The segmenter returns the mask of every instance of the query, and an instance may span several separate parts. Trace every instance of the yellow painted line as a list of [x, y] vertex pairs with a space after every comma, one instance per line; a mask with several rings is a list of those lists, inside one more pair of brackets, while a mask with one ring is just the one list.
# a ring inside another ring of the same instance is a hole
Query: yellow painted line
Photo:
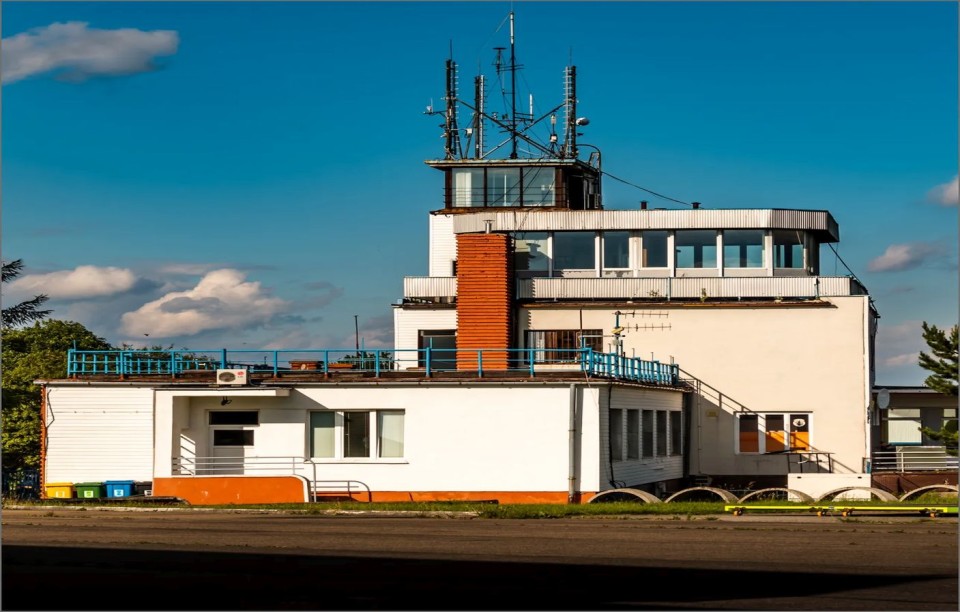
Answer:
[[821, 513], [831, 511], [846, 513], [854, 511], [907, 512], [942, 513], [958, 513], [958, 507], [936, 506], [850, 506], [838, 504], [834, 505], [802, 507], [754, 505], [724, 505], [724, 511], [731, 511], [735, 513], [742, 513], [748, 510], [808, 511]]

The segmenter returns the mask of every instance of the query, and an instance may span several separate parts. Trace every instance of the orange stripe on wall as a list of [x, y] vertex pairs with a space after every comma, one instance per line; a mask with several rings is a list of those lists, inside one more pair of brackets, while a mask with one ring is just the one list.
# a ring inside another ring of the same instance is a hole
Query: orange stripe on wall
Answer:
[[[210, 476], [154, 478], [152, 495], [160, 497], [177, 497], [194, 505], [262, 504], [301, 503], [310, 502], [306, 479], [298, 476]], [[487, 501], [502, 504], [568, 504], [568, 493], [564, 491], [373, 491], [369, 495], [365, 492], [349, 495], [345, 492], [326, 492], [318, 496], [318, 501], [351, 499], [362, 502], [425, 502], [448, 501], [477, 502]], [[575, 494], [574, 503], [586, 503], [595, 496], [597, 492], [584, 492]]]
[[289, 503], [306, 503], [309, 499], [307, 479], [301, 476], [289, 475], [285, 476], [203, 476], [155, 478], [152, 485], [154, 497], [176, 497], [184, 500], [193, 505], [250, 504]]

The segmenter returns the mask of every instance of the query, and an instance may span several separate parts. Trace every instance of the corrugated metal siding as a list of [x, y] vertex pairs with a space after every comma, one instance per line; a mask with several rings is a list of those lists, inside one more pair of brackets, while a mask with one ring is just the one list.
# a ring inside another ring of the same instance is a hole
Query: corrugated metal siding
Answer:
[[[626, 486], [642, 485], [683, 477], [683, 455], [675, 455], [664, 457], [642, 458], [638, 460], [614, 460], [612, 476], [610, 471], [609, 408], [626, 410], [631, 409], [649, 410], [682, 411], [682, 393], [668, 390], [657, 390], [635, 389], [624, 387], [613, 387], [610, 393], [608, 403], [608, 393], [602, 388], [600, 394], [600, 439], [601, 490], [612, 489], [611, 480], [621, 482]], [[624, 444], [626, 444], [626, 417], [624, 417]], [[666, 435], [670, 436], [669, 421]]]
[[101, 482], [107, 480], [125, 480], [148, 481], [153, 479], [153, 389], [99, 389], [86, 387], [82, 388], [49, 388], [46, 419], [48, 440], [45, 477], [47, 482]]
[[[506, 348], [510, 346], [512, 286], [513, 278], [508, 235], [492, 234], [466, 234], [458, 236], [458, 260], [457, 349], [487, 349]], [[506, 353], [499, 355], [485, 352], [483, 368], [488, 369], [507, 369]], [[462, 369], [476, 369], [477, 356], [467, 353], [459, 355], [458, 366]]]
[[404, 297], [411, 298], [450, 297], [456, 296], [457, 292], [457, 281], [456, 277], [403, 277]]
[[749, 298], [754, 297], [777, 298], [801, 298], [865, 295], [865, 289], [850, 277], [744, 277], [648, 278], [606, 278], [549, 278], [517, 279], [517, 299], [631, 299], [657, 297], [669, 298], [700, 298], [704, 290], [709, 298]]
[[457, 323], [457, 311], [451, 308], [434, 310], [410, 309], [395, 309], [395, 348], [404, 351], [397, 354], [398, 366], [402, 369], [417, 366], [417, 354], [410, 349], [417, 349], [419, 345], [419, 330], [441, 330], [456, 329]]
[[453, 262], [456, 257], [456, 240], [453, 231], [452, 215], [429, 215], [429, 263], [428, 267], [430, 276], [444, 277], [453, 275]]
[[839, 240], [837, 224], [828, 211], [808, 210], [757, 209], [687, 210], [607, 210], [593, 211], [541, 210], [532, 209], [520, 211], [482, 212], [474, 214], [459, 214], [453, 220], [453, 230], [456, 234], [483, 232], [486, 220], [493, 220], [491, 231], [499, 232], [567, 230], [631, 230], [654, 229], [799, 229], [822, 233], [824, 238], [834, 241]]

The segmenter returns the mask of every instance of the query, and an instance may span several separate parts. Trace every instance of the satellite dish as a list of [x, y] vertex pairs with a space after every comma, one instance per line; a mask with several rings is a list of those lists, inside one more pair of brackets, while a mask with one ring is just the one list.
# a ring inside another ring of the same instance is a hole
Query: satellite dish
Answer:
[[890, 394], [887, 389], [883, 388], [877, 392], [876, 402], [878, 409], [887, 409], [889, 405], [890, 399]]

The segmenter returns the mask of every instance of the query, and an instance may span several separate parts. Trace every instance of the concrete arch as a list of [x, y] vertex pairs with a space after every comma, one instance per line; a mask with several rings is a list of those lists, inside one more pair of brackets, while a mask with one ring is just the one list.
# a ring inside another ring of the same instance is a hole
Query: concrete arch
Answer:
[[899, 501], [895, 495], [884, 490], [873, 487], [859, 486], [850, 486], [835, 489], [823, 494], [816, 499], [816, 502], [832, 501], [838, 495], [850, 491], [867, 491], [874, 497], [882, 501]]
[[803, 503], [813, 503], [813, 497], [801, 491], [784, 487], [770, 487], [751, 492], [739, 499], [739, 502], [745, 502], [753, 498], [762, 496], [763, 494], [773, 492], [785, 492], [789, 496], [791, 495], [797, 497]]
[[[630, 488], [621, 488], [604, 491], [599, 493], [590, 499], [588, 503], [592, 503], [596, 502], [606, 496], [614, 498], [614, 494], [621, 495], [631, 495], [641, 500], [646, 503], [662, 503], [661, 499], [652, 494], [642, 490]], [[609, 502], [614, 500], [605, 500]]]
[[736, 495], [724, 489], [713, 487], [701, 486], [703, 487], [693, 487], [681, 490], [673, 494], [663, 501], [668, 502], [674, 501], [677, 498], [695, 491], [708, 491], [718, 496], [724, 501], [730, 503], [735, 503], [739, 501]]
[[958, 485], [942, 484], [935, 484], [933, 485], [923, 486], [903, 494], [899, 499], [901, 501], [905, 501], [921, 493], [932, 491], [942, 491], [958, 493]]

